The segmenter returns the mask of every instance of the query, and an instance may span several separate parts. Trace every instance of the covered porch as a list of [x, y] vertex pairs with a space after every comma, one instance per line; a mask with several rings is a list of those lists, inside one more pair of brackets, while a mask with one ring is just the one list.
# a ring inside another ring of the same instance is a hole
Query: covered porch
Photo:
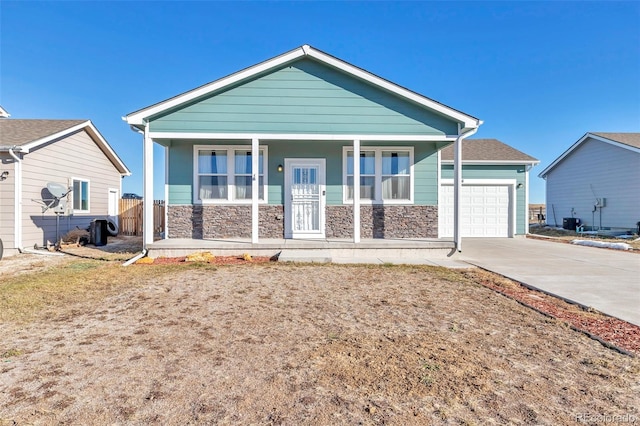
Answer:
[[[321, 257], [337, 259], [358, 248], [358, 255], [376, 256], [385, 251], [399, 257], [416, 250], [420, 258], [433, 257], [434, 250], [445, 253], [460, 246], [457, 224], [459, 220], [458, 199], [460, 184], [460, 142], [476, 132], [482, 121], [395, 84], [306, 45], [124, 117], [131, 127], [144, 136], [144, 200], [153, 199], [153, 147], [156, 142], [165, 148], [165, 198], [168, 212], [163, 242], [153, 242], [151, 210], [145, 202], [144, 223], [144, 244], [151, 256], [163, 247], [173, 250], [230, 250], [287, 255], [287, 249], [323, 251]], [[438, 241], [438, 195], [440, 166], [439, 151], [448, 144], [455, 144], [455, 234], [452, 241]]]
[[269, 239], [263, 238], [257, 243], [252, 242], [250, 238], [204, 239], [175, 238], [159, 240], [147, 245], [148, 256], [153, 258], [160, 257], [181, 257], [192, 253], [205, 251], [217, 256], [240, 256], [244, 254], [271, 257], [279, 261], [287, 261], [329, 263], [416, 264], [453, 267], [466, 267], [464, 263], [459, 261], [454, 257], [455, 245], [451, 239], [422, 239], [418, 238], [386, 239], [361, 239], [357, 244], [351, 239]]

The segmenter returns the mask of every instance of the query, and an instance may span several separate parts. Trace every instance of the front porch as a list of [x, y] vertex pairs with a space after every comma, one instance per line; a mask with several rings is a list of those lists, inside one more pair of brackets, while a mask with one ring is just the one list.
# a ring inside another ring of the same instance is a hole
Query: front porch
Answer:
[[253, 243], [250, 238], [216, 239], [198, 239], [176, 238], [155, 241], [147, 246], [149, 257], [177, 257], [204, 250], [218, 256], [237, 256], [247, 253], [253, 256], [277, 257], [279, 261], [351, 263], [392, 264], [420, 264], [453, 267], [465, 267], [469, 266], [452, 257], [455, 250], [455, 243], [449, 239], [361, 239], [359, 243], [354, 243], [352, 239], [261, 239], [259, 243]]

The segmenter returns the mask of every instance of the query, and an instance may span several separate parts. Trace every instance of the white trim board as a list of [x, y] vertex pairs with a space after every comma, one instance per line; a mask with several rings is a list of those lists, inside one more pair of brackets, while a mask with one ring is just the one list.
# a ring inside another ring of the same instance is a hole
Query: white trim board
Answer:
[[378, 87], [450, 118], [463, 124], [463, 130], [476, 128], [481, 125], [482, 121], [389, 81], [323, 52], [308, 45], [304, 45], [288, 52], [192, 90], [131, 113], [122, 118], [130, 125], [142, 126], [153, 116], [216, 91], [305, 57], [310, 57], [324, 64], [342, 71], [354, 77], [367, 82]]
[[154, 140], [173, 139], [198, 140], [244, 140], [248, 142], [255, 138], [264, 141], [275, 140], [279, 141], [298, 140], [321, 141], [342, 141], [351, 142], [356, 139], [363, 141], [376, 142], [412, 142], [416, 141], [433, 142], [453, 142], [459, 136], [455, 135], [368, 135], [346, 134], [289, 134], [285, 133], [271, 134], [239, 133], [202, 133], [180, 132], [159, 132], [149, 132], [149, 136]]

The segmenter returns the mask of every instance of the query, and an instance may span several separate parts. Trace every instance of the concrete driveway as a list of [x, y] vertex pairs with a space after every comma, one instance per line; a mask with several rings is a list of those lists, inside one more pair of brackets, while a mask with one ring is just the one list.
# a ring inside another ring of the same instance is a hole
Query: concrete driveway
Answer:
[[456, 258], [531, 286], [593, 308], [640, 326], [640, 255], [623, 251], [602, 249], [527, 238], [465, 238], [462, 242], [462, 251]]

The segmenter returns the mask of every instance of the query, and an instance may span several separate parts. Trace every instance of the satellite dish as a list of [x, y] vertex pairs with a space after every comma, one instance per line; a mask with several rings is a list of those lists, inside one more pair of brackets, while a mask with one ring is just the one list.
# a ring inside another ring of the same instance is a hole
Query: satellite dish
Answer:
[[67, 195], [67, 194], [71, 190], [64, 185], [59, 183], [54, 182], [50, 182], [45, 185], [46, 186], [50, 193], [56, 198], [61, 198]]

